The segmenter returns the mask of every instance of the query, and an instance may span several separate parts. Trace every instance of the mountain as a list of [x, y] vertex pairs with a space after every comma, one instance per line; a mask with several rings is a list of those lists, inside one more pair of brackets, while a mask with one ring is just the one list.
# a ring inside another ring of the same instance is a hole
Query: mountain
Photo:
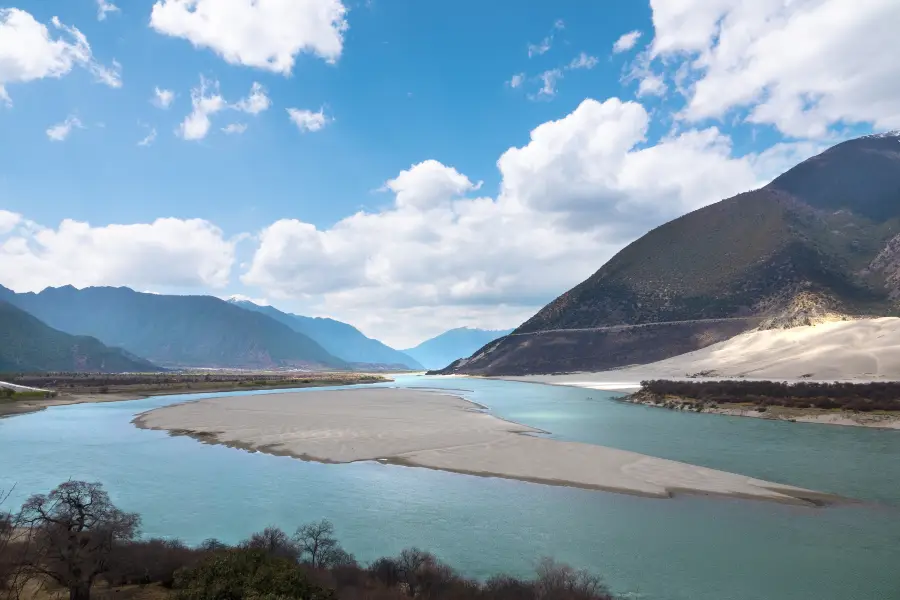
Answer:
[[50, 326], [74, 335], [92, 335], [108, 345], [118, 346], [161, 365], [179, 367], [265, 368], [348, 368], [346, 363], [330, 354], [310, 338], [263, 314], [250, 312], [211, 296], [172, 296], [136, 292], [128, 288], [92, 287], [79, 290], [71, 286], [48, 288], [39, 293], [16, 294], [5, 288], [0, 289], [0, 297], [37, 317]]
[[860, 138], [841, 143], [793, 168], [764, 187], [694, 211], [653, 230], [623, 249], [587, 280], [560, 296], [505, 338], [487, 345], [470, 357], [456, 363], [448, 372], [503, 374], [599, 370], [659, 360], [710, 345], [752, 328], [788, 327], [848, 316], [897, 315], [900, 291], [900, 132]]
[[0, 300], [0, 372], [13, 372], [74, 371], [116, 373], [121, 372], [155, 372], [161, 369], [147, 361], [129, 354], [121, 349], [108, 347], [95, 338], [86, 336], [74, 336], [52, 329], [33, 316], [7, 302]]
[[422, 370], [424, 367], [411, 357], [384, 344], [377, 340], [369, 338], [353, 326], [330, 318], [308, 317], [283, 312], [271, 306], [261, 306], [249, 301], [232, 298], [229, 302], [242, 308], [264, 314], [313, 339], [333, 355], [349, 363], [415, 370]]
[[488, 343], [510, 333], [513, 330], [505, 330], [497, 331], [468, 328], [458, 328], [450, 330], [423, 342], [417, 346], [403, 351], [417, 360], [427, 368], [432, 369], [441, 369], [461, 357], [469, 356], [473, 352]]

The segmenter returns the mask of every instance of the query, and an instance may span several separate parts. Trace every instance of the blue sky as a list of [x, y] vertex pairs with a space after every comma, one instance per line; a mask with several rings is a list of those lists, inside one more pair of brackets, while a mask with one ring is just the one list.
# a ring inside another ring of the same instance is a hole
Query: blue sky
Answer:
[[[786, 8], [777, 2], [618, 2], [459, 2], [305, 0], [310, 11], [293, 11], [286, 0], [260, 0], [261, 9], [244, 0], [128, 0], [98, 20], [98, 0], [19, 0], [0, 15], [0, 84], [11, 100], [0, 112], [0, 283], [22, 291], [53, 285], [124, 285], [157, 292], [239, 294], [272, 302], [284, 309], [345, 319], [399, 347], [457, 325], [510, 328], [593, 271], [632, 238], [677, 215], [765, 182], [796, 162], [847, 136], [898, 126], [896, 70], [889, 60], [867, 56], [900, 20], [894, 3], [867, 0], [851, 15], [839, 0], [805, 0]], [[202, 81], [221, 105], [203, 139], [183, 139], [178, 127], [192, 111], [191, 95]], [[91, 51], [57, 72], [27, 70], [48, 57], [54, 40], [75, 45], [73, 32], [55, 27], [52, 18], [84, 35]], [[325, 116], [322, 128], [303, 132], [287, 117], [289, 107]], [[46, 27], [46, 43], [13, 43], [13, 25]], [[256, 115], [235, 108], [257, 83], [269, 101]], [[78, 119], [62, 140], [52, 140], [47, 130], [67, 119]], [[293, 64], [277, 70], [252, 57], [268, 52]], [[168, 109], [152, 104], [156, 87], [175, 93]], [[316, 11], [332, 11], [337, 20], [316, 19]], [[192, 18], [191, 9], [208, 16], [206, 22]], [[98, 68], [114, 75], [99, 82]], [[247, 129], [227, 135], [228, 125]], [[138, 145], [154, 130], [152, 143]], [[804, 39], [812, 24], [819, 33]]]
[[[263, 227], [279, 217], [292, 216], [327, 226], [361, 207], [375, 207], [390, 199], [372, 192], [391, 176], [426, 158], [435, 158], [495, 188], [499, 180], [494, 161], [510, 145], [525, 142], [532, 127], [570, 112], [584, 97], [617, 95], [625, 57], [609, 57], [611, 44], [624, 31], [648, 24], [650, 7], [636, 3], [621, 13], [606, 14], [600, 3], [586, 11], [583, 2], [547, 3], [544, 9], [521, 11], [521, 3], [465, 1], [447, 4], [386, 0], [350, 4], [344, 50], [336, 66], [301, 54], [291, 77], [228, 64], [209, 50], [195, 50], [188, 41], [162, 36], [147, 26], [153, 1], [135, 0], [98, 22], [94, 0], [30, 1], [15, 4], [46, 23], [54, 16], [82, 30], [101, 64], [117, 60], [123, 65], [121, 90], [95, 84], [87, 71], [75, 71], [68, 77], [10, 86], [15, 109], [0, 112], [3, 137], [17, 142], [1, 147], [3, 206], [46, 224], [66, 216], [96, 224], [142, 222], [162, 216], [208, 218], [231, 234]], [[273, 101], [273, 109], [253, 119], [219, 114], [215, 126], [241, 121], [250, 125], [244, 135], [231, 138], [216, 130], [201, 143], [186, 144], [173, 133], [190, 108], [189, 90], [198, 84], [200, 74], [219, 82], [225, 99], [245, 97], [253, 82], [263, 83]], [[553, 102], [525, 100], [540, 84], [514, 91], [503, 84], [519, 71], [533, 75], [566, 64], [583, 51], [603, 58], [595, 69], [566, 76]], [[324, 108], [336, 121], [319, 135], [300, 135], [288, 123], [284, 107]], [[88, 127], [63, 144], [49, 144], [43, 130], [73, 113]], [[149, 103], [156, 86], [176, 92], [171, 109], [162, 112]], [[554, 32], [552, 49], [529, 60], [526, 46], [541, 41]], [[157, 141], [147, 149], [135, 144], [148, 133], [139, 121], [157, 129]], [[556, 20], [563, 19], [566, 29], [553, 31]]]

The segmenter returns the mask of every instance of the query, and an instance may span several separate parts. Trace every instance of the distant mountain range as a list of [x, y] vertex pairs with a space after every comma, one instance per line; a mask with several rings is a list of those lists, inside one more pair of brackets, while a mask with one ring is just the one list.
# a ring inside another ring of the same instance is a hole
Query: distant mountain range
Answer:
[[7, 302], [0, 300], [0, 372], [86, 371], [111, 373], [116, 372], [148, 372], [161, 371], [159, 367], [117, 348], [108, 347], [95, 338], [87, 336], [73, 336], [51, 328], [33, 316]]
[[410, 356], [388, 346], [377, 340], [369, 338], [353, 326], [330, 318], [308, 317], [283, 312], [271, 306], [261, 306], [249, 301], [233, 298], [228, 302], [242, 308], [264, 314], [313, 339], [331, 354], [359, 368], [373, 367], [378, 368], [394, 368], [406, 370], [423, 370], [424, 366]]
[[492, 341], [509, 334], [512, 330], [500, 330], [496, 331], [470, 328], [456, 328], [423, 342], [417, 346], [403, 351], [406, 354], [411, 356], [428, 369], [441, 369], [449, 365], [459, 358], [468, 356], [479, 348]]
[[506, 337], [488, 344], [444, 372], [487, 374], [514, 374], [598, 370], [659, 360], [704, 347], [755, 327], [783, 327], [807, 324], [843, 316], [896, 316], [900, 305], [900, 134], [887, 134], [846, 141], [792, 168], [765, 187], [713, 204], [658, 227], [622, 250], [587, 280], [559, 297]]
[[165, 367], [278, 368], [345, 369], [350, 367], [307, 336], [263, 314], [247, 310], [211, 296], [181, 296], [140, 293], [128, 288], [94, 287], [79, 290], [71, 286], [48, 288], [39, 293], [18, 294], [0, 285], [0, 298], [29, 313], [47, 325], [69, 334], [93, 336], [105, 344], [118, 347]]

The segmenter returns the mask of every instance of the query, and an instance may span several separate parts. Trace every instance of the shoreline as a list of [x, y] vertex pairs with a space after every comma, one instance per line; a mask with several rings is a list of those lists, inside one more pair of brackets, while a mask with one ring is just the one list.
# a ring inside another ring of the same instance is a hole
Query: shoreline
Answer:
[[256, 391], [328, 387], [369, 383], [386, 383], [394, 380], [378, 375], [383, 379], [376, 381], [366, 381], [354, 383], [345, 381], [329, 380], [314, 381], [308, 384], [298, 384], [247, 386], [215, 386], [208, 388], [191, 388], [183, 387], [170, 390], [149, 390], [145, 392], [113, 392], [104, 394], [90, 392], [70, 394], [66, 393], [57, 397], [16, 400], [6, 402], [0, 401], [0, 419], [9, 418], [39, 412], [51, 407], [74, 405], [139, 400], [158, 396], [232, 392], [239, 391]]
[[[702, 406], [693, 400], [682, 398], [671, 398], [669, 403], [653, 399], [641, 398], [635, 393], [614, 399], [620, 402], [687, 412], [701, 413], [761, 419], [765, 420], [867, 428], [891, 430], [900, 430], [900, 414], [867, 413], [838, 410], [786, 408], [775, 405], [767, 406], [765, 411], [761, 411], [754, 405], [749, 404], [728, 408], [703, 406], [701, 411], [696, 408]], [[680, 405], [674, 406], [677, 401]]]
[[[768, 406], [766, 411], [757, 411], [753, 405], [747, 404], [729, 408], [714, 408], [704, 407], [702, 412], [685, 408], [685, 412], [698, 412], [728, 416], [735, 416], [767, 420], [839, 426], [847, 426], [891, 430], [900, 430], [900, 414], [867, 413], [839, 410], [785, 408], [776, 406]], [[634, 397], [642, 389], [639, 381], [621, 381], [621, 374], [614, 371], [587, 373], [567, 375], [538, 375], [516, 376], [482, 377], [488, 379], [593, 390], [621, 394], [613, 400], [618, 402], [678, 410], [659, 402]], [[671, 379], [671, 377], [646, 373], [640, 379]], [[719, 381], [723, 378], [683, 378], [687, 381]], [[688, 399], [678, 398], [682, 405], [689, 406], [696, 403]], [[603, 381], [604, 376], [615, 377], [617, 374], [620, 381]], [[808, 382], [812, 380], [798, 378], [797, 382]], [[863, 381], [852, 381], [857, 384]]]
[[203, 443], [327, 464], [370, 462], [551, 485], [627, 494], [659, 499], [685, 494], [764, 500], [810, 507], [853, 501], [838, 496], [597, 445], [555, 440], [538, 436], [535, 428], [494, 417], [464, 398], [448, 394], [418, 392], [400, 388], [368, 389], [304, 392], [301, 399], [290, 393], [250, 397], [227, 397], [199, 400], [149, 411], [136, 416], [131, 423], [140, 428], [164, 431], [173, 436], [188, 436]]

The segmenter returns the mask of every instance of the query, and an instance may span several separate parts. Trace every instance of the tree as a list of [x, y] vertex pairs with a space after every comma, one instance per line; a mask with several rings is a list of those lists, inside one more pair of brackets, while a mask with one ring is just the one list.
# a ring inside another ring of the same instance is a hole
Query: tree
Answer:
[[[15, 531], [13, 517], [9, 512], [0, 511], [0, 590], [5, 590], [10, 583], [15, 567], [15, 563], [11, 555], [11, 546], [13, 541], [14, 529]], [[11, 492], [5, 492], [0, 489], [0, 506], [8, 499]]]
[[244, 542], [242, 546], [246, 548], [262, 550], [270, 555], [292, 560], [296, 562], [298, 560], [300, 552], [297, 546], [285, 532], [279, 528], [269, 526], [261, 532], [253, 534], [250, 539]]
[[46, 495], [34, 495], [23, 504], [18, 519], [21, 526], [29, 529], [30, 551], [27, 556], [27, 566], [35, 572], [48, 576], [69, 590], [69, 600], [89, 600], [92, 586], [96, 578], [107, 569], [114, 544], [133, 540], [139, 531], [140, 518], [137, 514], [124, 512], [115, 507], [100, 483], [90, 483], [79, 481], [67, 481]]
[[261, 600], [265, 599], [292, 600], [333, 600], [333, 592], [315, 585], [309, 581], [302, 567], [293, 561], [271, 555], [260, 549], [240, 548], [214, 554], [203, 561], [195, 568], [183, 570], [176, 574], [175, 587], [181, 600], [243, 600], [248, 599]]
[[544, 558], [537, 567], [536, 591], [539, 598], [550, 600], [558, 599], [573, 600], [613, 600], [613, 596], [603, 582], [601, 578], [585, 570], [576, 570], [567, 565], [558, 563], [549, 558]]
[[299, 551], [300, 560], [306, 562], [315, 568], [329, 568], [355, 564], [354, 558], [341, 547], [334, 535], [334, 526], [329, 520], [324, 519], [320, 521], [300, 526], [296, 531], [293, 539]]

